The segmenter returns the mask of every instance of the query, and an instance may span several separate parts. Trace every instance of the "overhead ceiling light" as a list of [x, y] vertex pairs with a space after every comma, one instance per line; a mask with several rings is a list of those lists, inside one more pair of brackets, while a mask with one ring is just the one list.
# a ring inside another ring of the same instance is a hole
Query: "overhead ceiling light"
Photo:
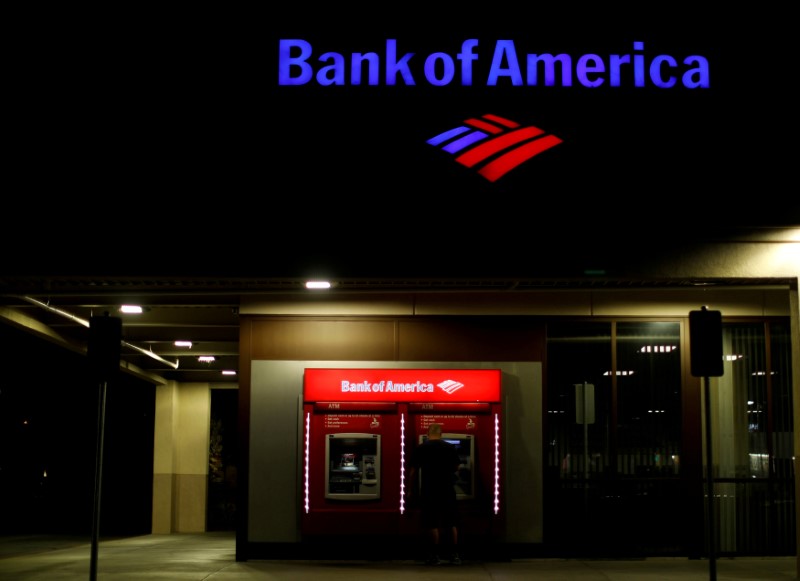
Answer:
[[223, 370], [222, 373], [222, 375], [236, 375], [236, 371], [232, 370]]
[[213, 356], [199, 356], [197, 361], [204, 362], [211, 362], [215, 361], [215, 357]]
[[143, 312], [143, 308], [138, 305], [122, 305], [120, 308], [120, 312], [128, 314], [140, 314]]
[[637, 352], [644, 353], [670, 353], [675, 351], [678, 347], [675, 345], [647, 345], [640, 348]]
[[190, 341], [188, 341], [177, 340], [174, 342], [174, 346], [179, 347], [193, 348], [192, 347], [193, 343]]
[[327, 281], [307, 281], [305, 285], [307, 289], [328, 289], [331, 287], [331, 283]]

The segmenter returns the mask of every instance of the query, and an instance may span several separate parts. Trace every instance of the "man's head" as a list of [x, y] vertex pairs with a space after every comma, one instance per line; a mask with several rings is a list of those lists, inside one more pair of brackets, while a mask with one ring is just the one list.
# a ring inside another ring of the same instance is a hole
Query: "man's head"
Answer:
[[431, 423], [428, 428], [428, 439], [440, 439], [442, 435], [442, 428], [441, 424], [435, 423]]

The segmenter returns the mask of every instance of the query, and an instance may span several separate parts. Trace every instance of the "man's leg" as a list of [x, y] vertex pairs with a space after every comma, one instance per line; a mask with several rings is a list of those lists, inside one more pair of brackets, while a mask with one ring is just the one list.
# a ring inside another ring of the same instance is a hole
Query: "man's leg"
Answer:
[[441, 543], [447, 541], [444, 537], [448, 536], [448, 528], [443, 528], [446, 522], [446, 514], [442, 512], [441, 502], [437, 499], [426, 498], [424, 508], [423, 506], [422, 520], [423, 526], [427, 527], [428, 533], [427, 532], [429, 546], [428, 557], [426, 563], [430, 565], [438, 565], [442, 563], [440, 556]]
[[430, 543], [432, 547], [432, 550], [436, 551], [440, 542], [440, 534], [439, 529], [434, 527], [434, 528], [429, 529], [429, 537]]
[[450, 535], [451, 541], [451, 556], [450, 560], [452, 565], [460, 565], [462, 562], [458, 550], [458, 531], [457, 526], [453, 525], [451, 529]]
[[441, 564], [441, 560], [439, 556], [440, 543], [441, 537], [439, 529], [434, 526], [428, 530], [429, 547], [428, 558], [426, 563], [432, 565], [437, 565]]

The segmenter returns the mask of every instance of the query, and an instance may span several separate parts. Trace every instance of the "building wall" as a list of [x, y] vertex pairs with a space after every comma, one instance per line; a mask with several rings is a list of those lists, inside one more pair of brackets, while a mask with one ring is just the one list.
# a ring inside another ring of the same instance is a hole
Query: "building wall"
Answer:
[[[491, 365], [496, 367], [543, 365], [545, 333], [542, 315], [590, 317], [668, 317], [687, 321], [689, 312], [705, 305], [728, 316], [789, 316], [791, 307], [790, 288], [657, 289], [489, 293], [428, 293], [351, 297], [290, 296], [249, 297], [242, 303], [240, 401], [247, 407], [245, 423], [240, 423], [240, 445], [249, 451], [249, 462], [241, 482], [247, 482], [240, 509], [246, 512], [247, 530], [241, 534], [237, 551], [246, 556], [252, 543], [293, 543], [300, 539], [297, 525], [301, 429], [298, 412], [301, 403], [303, 366], [327, 366], [418, 365]], [[527, 510], [524, 491], [509, 489], [509, 514], [528, 515], [509, 521], [504, 537], [510, 542], [536, 542], [541, 539], [541, 519], [534, 516], [537, 507]], [[520, 424], [506, 426], [509, 449], [541, 451], [540, 436], [522, 426], [542, 414], [535, 388], [520, 391], [533, 399], [519, 408]], [[266, 476], [275, 454], [295, 469]], [[533, 490], [541, 483], [541, 470], [522, 458], [520, 463], [534, 471]], [[510, 375], [524, 383], [540, 384], [542, 378], [530, 379], [524, 375]], [[295, 439], [288, 447], [279, 434], [293, 433]]]
[[[784, 239], [770, 240], [743, 240], [692, 248], [690, 253], [677, 246], [673, 259], [636, 266], [637, 276], [666, 282], [663, 288], [624, 291], [599, 289], [520, 292], [354, 294], [350, 295], [275, 295], [243, 298], [240, 312], [243, 316], [240, 337], [241, 368], [239, 385], [242, 404], [239, 419], [241, 452], [246, 458], [252, 433], [250, 399], [254, 388], [250, 369], [253, 361], [329, 360], [346, 361], [380, 360], [403, 361], [418, 357], [451, 361], [462, 359], [445, 331], [435, 341], [430, 321], [410, 320], [416, 317], [485, 316], [516, 317], [530, 315], [585, 316], [684, 316], [703, 305], [729, 316], [790, 316], [792, 329], [792, 369], [800, 369], [800, 302], [797, 290], [800, 279], [800, 242]], [[208, 426], [198, 421], [185, 422], [197, 432], [190, 439], [196, 450], [185, 450], [192, 461], [174, 458], [184, 447], [178, 443], [178, 429], [181, 386], [160, 386], [157, 399], [153, 532], [181, 532], [182, 527], [201, 531], [205, 507], [200, 478], [205, 481]], [[775, 286], [754, 283], [753, 287], [702, 286], [695, 290], [669, 288], [669, 281], [689, 277], [712, 281], [716, 277], [740, 277], [744, 279], [781, 278]], [[295, 423], [297, 403], [291, 386], [286, 385], [284, 394], [271, 402], [270, 416]], [[249, 466], [243, 461], [239, 481], [244, 502], [240, 510], [262, 510], [257, 492], [248, 490]], [[514, 346], [507, 354], [498, 342], [487, 341], [474, 353], [477, 360], [514, 360]], [[520, 351], [532, 353], [531, 339], [506, 328], [504, 345], [517, 345]], [[248, 558], [248, 533], [258, 531], [258, 524], [255, 529], [237, 530], [237, 558]], [[800, 417], [800, 373], [794, 373], [793, 386], [796, 426]], [[369, 338], [357, 351], [341, 341], [349, 333]], [[274, 517], [288, 521], [294, 508], [282, 505]], [[399, 316], [408, 318], [401, 326], [385, 320], [364, 320]], [[297, 538], [285, 531], [276, 538], [290, 542]], [[800, 449], [800, 431], [794, 430], [794, 449]], [[320, 317], [329, 321], [323, 330], [313, 319]], [[424, 344], [399, 339], [422, 336]], [[268, 320], [272, 330], [264, 334], [261, 324]], [[471, 333], [469, 324], [457, 333]], [[796, 481], [796, 495], [800, 498], [800, 482]], [[490, 357], [500, 351], [506, 353], [500, 357]]]

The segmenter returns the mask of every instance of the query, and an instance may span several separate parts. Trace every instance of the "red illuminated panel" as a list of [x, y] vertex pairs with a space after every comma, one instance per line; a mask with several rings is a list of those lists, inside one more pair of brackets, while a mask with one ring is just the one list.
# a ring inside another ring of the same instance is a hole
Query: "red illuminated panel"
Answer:
[[439, 402], [431, 403], [413, 403], [408, 405], [408, 409], [410, 413], [429, 413], [446, 412], [462, 414], [488, 414], [491, 410], [490, 403], [471, 403], [459, 402], [455, 403]]
[[501, 371], [496, 369], [351, 369], [307, 368], [304, 377], [304, 402], [342, 402], [347, 401], [376, 402], [500, 402]]
[[341, 402], [326, 401], [324, 402], [315, 402], [313, 408], [315, 412], [329, 413], [336, 412], [352, 412], [359, 411], [371, 413], [385, 412], [397, 412], [397, 404], [393, 402], [380, 402], [376, 401], [366, 402], [357, 402], [353, 401]]

